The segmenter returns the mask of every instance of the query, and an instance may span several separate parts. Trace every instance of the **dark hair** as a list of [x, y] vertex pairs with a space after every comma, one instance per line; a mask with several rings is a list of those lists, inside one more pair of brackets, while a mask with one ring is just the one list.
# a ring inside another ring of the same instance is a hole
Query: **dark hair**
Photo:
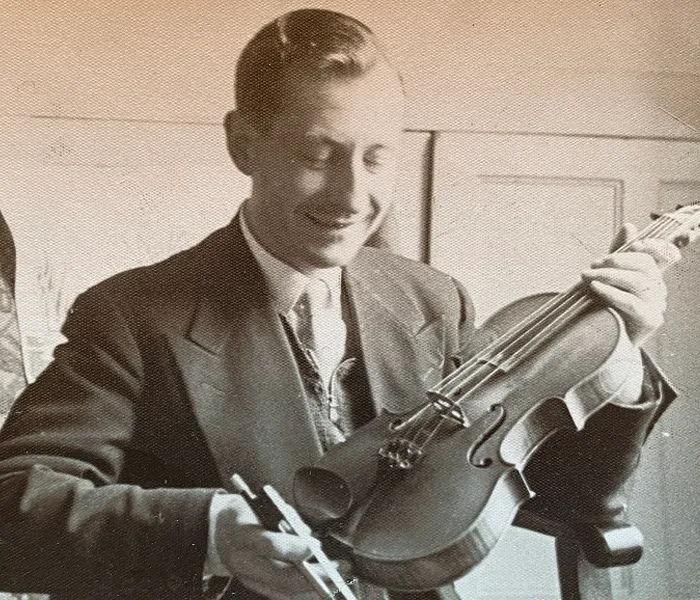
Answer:
[[301, 9], [284, 14], [266, 25], [249, 41], [239, 58], [236, 71], [235, 94], [237, 109], [257, 126], [265, 127], [282, 105], [285, 79], [293, 69], [297, 72], [304, 70], [322, 72], [341, 77], [357, 77], [369, 71], [380, 61], [390, 63], [371, 30], [358, 20], [340, 13], [318, 9]]

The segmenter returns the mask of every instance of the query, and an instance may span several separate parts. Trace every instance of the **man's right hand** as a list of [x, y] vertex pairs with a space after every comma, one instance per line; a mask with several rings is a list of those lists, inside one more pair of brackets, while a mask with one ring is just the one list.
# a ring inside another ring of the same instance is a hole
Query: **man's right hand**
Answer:
[[238, 494], [223, 494], [214, 496], [210, 513], [213, 517], [213, 541], [221, 563], [235, 579], [248, 588], [273, 600], [318, 600], [319, 596], [309, 582], [298, 568], [298, 563], [310, 558], [317, 540], [264, 529], [243, 497]]

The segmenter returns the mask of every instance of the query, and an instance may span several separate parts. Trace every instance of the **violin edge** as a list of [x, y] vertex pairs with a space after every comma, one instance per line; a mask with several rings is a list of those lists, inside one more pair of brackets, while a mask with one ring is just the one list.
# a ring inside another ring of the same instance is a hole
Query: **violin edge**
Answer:
[[510, 468], [499, 481], [494, 489], [494, 494], [500, 502], [486, 504], [480, 516], [473, 524], [471, 528], [463, 533], [460, 539], [442, 548], [438, 548], [429, 554], [408, 559], [404, 558], [394, 561], [383, 560], [353, 551], [350, 559], [359, 578], [379, 586], [402, 592], [418, 592], [430, 590], [446, 585], [467, 574], [483, 560], [496, 545], [508, 527], [512, 524], [519, 509], [526, 501], [532, 497], [532, 493], [520, 471]]

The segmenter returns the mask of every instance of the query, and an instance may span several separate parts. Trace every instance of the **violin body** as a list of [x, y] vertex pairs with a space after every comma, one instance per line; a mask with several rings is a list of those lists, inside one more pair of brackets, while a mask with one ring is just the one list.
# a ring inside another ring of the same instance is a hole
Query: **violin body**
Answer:
[[[406, 416], [384, 413], [333, 448], [315, 466], [298, 471], [293, 494], [297, 509], [314, 528], [330, 539], [353, 564], [355, 573], [362, 579], [393, 590], [416, 591], [437, 588], [462, 576], [483, 559], [512, 522], [519, 507], [533, 495], [522, 473], [525, 464], [536, 459], [537, 449], [561, 429], [581, 429], [590, 415], [601, 407], [600, 400], [622, 385], [628, 368], [605, 368], [628, 353], [629, 342], [618, 314], [597, 305], [576, 319], [567, 329], [522, 361], [501, 368], [487, 383], [469, 391], [459, 404], [463, 422], [444, 416], [434, 417], [435, 405], [432, 401]], [[499, 311], [479, 330], [485, 342], [507, 330], [549, 297], [543, 295], [522, 300]], [[439, 420], [422, 454], [407, 465], [386, 458], [391, 443], [410, 441], [416, 433], [416, 421]], [[576, 395], [569, 391], [577, 386], [581, 393]]]
[[[356, 576], [383, 587], [401, 591], [419, 591], [437, 588], [462, 576], [484, 558], [514, 518], [519, 507], [534, 495], [524, 475], [537, 460], [538, 450], [559, 432], [581, 430], [592, 415], [624, 384], [630, 367], [625, 363], [632, 350], [619, 315], [604, 306], [581, 282], [559, 295], [533, 297], [515, 303], [500, 311], [480, 328], [466, 354], [472, 355], [426, 394], [427, 404], [406, 415], [383, 414], [332, 449], [315, 466], [299, 470], [294, 481], [294, 500], [300, 514], [343, 555], [352, 561]], [[663, 239], [682, 247], [700, 235], [700, 205], [688, 205], [662, 215], [651, 215], [656, 219], [634, 238], [621, 245], [615, 252], [629, 251], [639, 239]]]

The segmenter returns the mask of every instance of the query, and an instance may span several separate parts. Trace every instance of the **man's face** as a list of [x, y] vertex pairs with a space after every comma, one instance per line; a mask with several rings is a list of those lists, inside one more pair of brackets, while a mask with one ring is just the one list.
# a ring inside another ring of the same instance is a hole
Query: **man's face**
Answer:
[[396, 175], [403, 113], [403, 97], [397, 75], [387, 65], [378, 65], [368, 73], [356, 78], [322, 77], [318, 75], [301, 74], [288, 84], [284, 107], [274, 118], [268, 130], [256, 137], [251, 146], [252, 195], [246, 209], [246, 219], [253, 233], [266, 249], [279, 259], [303, 272], [313, 268], [343, 265], [351, 261], [368, 237], [377, 229], [391, 205]]

